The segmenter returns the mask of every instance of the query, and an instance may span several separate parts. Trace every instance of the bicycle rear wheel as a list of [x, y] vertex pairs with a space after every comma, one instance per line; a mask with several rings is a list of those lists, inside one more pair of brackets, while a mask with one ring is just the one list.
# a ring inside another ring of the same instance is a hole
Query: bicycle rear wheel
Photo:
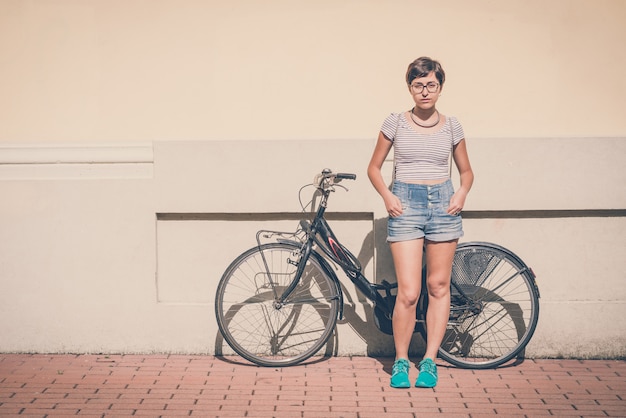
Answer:
[[478, 369], [494, 368], [509, 361], [522, 352], [532, 337], [538, 321], [539, 311], [539, 293], [532, 270], [517, 256], [501, 246], [488, 243], [465, 243], [459, 245], [455, 254], [452, 272], [451, 301], [451, 313], [445, 337], [439, 350], [440, 357], [458, 367]]
[[235, 352], [251, 362], [263, 366], [291, 366], [306, 360], [318, 352], [331, 336], [336, 324], [340, 300], [337, 284], [325, 271], [315, 253], [311, 254], [298, 285], [283, 303], [277, 299], [295, 278], [297, 266], [300, 261], [300, 246], [287, 243], [271, 243], [252, 248], [235, 259], [222, 276], [217, 288], [215, 310], [218, 326], [225, 340]]

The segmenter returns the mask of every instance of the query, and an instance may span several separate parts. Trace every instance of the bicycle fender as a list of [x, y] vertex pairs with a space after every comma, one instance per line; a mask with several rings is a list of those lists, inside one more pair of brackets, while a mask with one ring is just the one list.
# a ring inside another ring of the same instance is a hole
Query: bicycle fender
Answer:
[[524, 267], [524, 270], [528, 272], [533, 285], [533, 289], [539, 299], [540, 298], [540, 294], [538, 286], [536, 280], [536, 276], [532, 268], [527, 265], [522, 259], [510, 250], [500, 245], [494, 243], [479, 241], [471, 241], [458, 244], [457, 248], [469, 247], [476, 246], [489, 247], [497, 249], [505, 253], [515, 260], [522, 266]]
[[[338, 320], [344, 320], [343, 312], [344, 308], [344, 303], [343, 292], [339, 280], [337, 276], [328, 262], [321, 254], [314, 250], [312, 250], [310, 256], [313, 256], [324, 270], [324, 272], [334, 281], [337, 293], [340, 303], [338, 314]], [[292, 245], [298, 248], [302, 245], [302, 243], [294, 240], [282, 239], [278, 239], [277, 242]]]
[[344, 319], [343, 313], [344, 307], [344, 301], [342, 289], [339, 280], [337, 276], [326, 259], [322, 256], [316, 251], [312, 251], [311, 256], [315, 257], [326, 274], [332, 279], [335, 284], [336, 289], [340, 304], [339, 308], [338, 317], [339, 321]]

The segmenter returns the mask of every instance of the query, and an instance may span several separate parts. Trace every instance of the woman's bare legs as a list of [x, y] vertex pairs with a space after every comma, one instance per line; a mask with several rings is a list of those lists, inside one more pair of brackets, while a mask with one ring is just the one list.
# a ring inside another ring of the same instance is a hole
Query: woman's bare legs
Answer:
[[[421, 290], [422, 261], [424, 245], [424, 239], [413, 240], [389, 243], [394, 262], [398, 285], [398, 289], [392, 322], [396, 355], [396, 359], [403, 358], [408, 360], [408, 349], [415, 329], [416, 308]], [[424, 358], [435, 359], [444, 336], [449, 316], [450, 304], [450, 283], [452, 262], [457, 245], [457, 240], [444, 242], [438, 242], [426, 241], [427, 284], [429, 295], [428, 308], [426, 317], [427, 345]]]

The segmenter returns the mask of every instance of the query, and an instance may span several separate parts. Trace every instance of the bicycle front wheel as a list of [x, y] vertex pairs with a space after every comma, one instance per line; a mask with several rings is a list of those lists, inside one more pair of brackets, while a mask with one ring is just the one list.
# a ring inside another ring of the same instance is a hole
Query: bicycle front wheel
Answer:
[[533, 273], [518, 256], [500, 246], [488, 243], [465, 243], [458, 246], [453, 262], [451, 294], [451, 313], [446, 333], [439, 351], [440, 356], [450, 363], [459, 367], [478, 369], [494, 368], [507, 362], [519, 355], [529, 342], [537, 325], [539, 313], [539, 294]]
[[294, 289], [283, 302], [280, 297], [294, 279], [301, 257], [299, 245], [284, 243], [269, 243], [250, 249], [235, 259], [222, 276], [217, 289], [215, 308], [217, 322], [224, 339], [235, 352], [251, 362], [263, 366], [289, 366], [297, 364], [311, 357], [321, 349], [332, 335], [336, 324], [340, 300], [337, 284], [325, 271], [314, 252], [310, 255], [303, 273]]

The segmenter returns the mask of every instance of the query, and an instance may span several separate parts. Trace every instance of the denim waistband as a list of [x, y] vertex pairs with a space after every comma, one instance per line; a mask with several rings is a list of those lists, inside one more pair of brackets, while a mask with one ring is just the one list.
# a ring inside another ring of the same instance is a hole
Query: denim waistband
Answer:
[[405, 188], [411, 190], [430, 190], [428, 191], [443, 189], [447, 189], [453, 187], [451, 179], [447, 179], [447, 180], [441, 183], [430, 185], [410, 183], [406, 183], [394, 180], [393, 185], [395, 187]]

